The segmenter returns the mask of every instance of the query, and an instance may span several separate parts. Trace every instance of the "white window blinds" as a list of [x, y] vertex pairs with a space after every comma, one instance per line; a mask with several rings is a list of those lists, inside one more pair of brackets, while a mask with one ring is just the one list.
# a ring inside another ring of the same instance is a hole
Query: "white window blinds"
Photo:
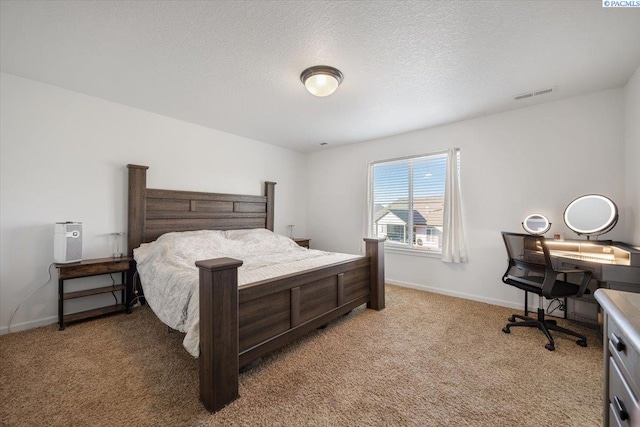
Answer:
[[371, 165], [371, 182], [372, 206], [370, 206], [372, 231], [378, 237], [386, 236], [389, 245], [422, 250], [440, 252], [442, 247], [444, 201], [447, 153], [435, 154], [377, 162]]

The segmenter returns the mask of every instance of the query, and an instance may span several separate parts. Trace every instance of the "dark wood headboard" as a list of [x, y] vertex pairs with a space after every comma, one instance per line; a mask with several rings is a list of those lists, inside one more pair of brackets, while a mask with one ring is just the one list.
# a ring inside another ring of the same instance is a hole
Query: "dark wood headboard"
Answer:
[[146, 175], [149, 167], [129, 164], [128, 169], [129, 180], [128, 211], [128, 255], [133, 257], [133, 250], [141, 244], [155, 240], [162, 234], [175, 231], [214, 230], [264, 228], [274, 231], [274, 206], [275, 182], [265, 182], [265, 196], [212, 193], [171, 190], [149, 189], [146, 185]]

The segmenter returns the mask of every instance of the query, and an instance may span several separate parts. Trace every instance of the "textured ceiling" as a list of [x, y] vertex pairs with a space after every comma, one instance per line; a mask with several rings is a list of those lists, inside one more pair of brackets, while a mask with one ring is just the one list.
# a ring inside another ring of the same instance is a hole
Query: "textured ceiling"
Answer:
[[[302, 151], [320, 150], [319, 142], [329, 142], [328, 147], [367, 140], [528, 105], [624, 85], [640, 62], [640, 8], [603, 8], [601, 1], [448, 1], [438, 2], [310, 1], [276, 2], [130, 1], [1, 1], [0, 50], [2, 71], [227, 132]], [[306, 92], [298, 77], [304, 68], [319, 64], [338, 67], [346, 77], [335, 95], [317, 99]], [[558, 85], [558, 92], [516, 102], [513, 95]]]

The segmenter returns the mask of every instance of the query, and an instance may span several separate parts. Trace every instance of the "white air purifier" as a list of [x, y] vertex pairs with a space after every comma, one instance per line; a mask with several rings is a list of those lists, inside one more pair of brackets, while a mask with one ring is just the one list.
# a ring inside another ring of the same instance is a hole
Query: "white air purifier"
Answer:
[[54, 247], [54, 263], [70, 263], [82, 261], [82, 238], [83, 240], [82, 226], [82, 222], [60, 222], [55, 224]]

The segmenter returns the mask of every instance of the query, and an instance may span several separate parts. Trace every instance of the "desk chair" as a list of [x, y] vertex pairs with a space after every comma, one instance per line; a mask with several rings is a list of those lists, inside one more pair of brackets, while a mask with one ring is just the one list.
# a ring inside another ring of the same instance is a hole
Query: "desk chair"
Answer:
[[[502, 232], [502, 236], [505, 244], [509, 259], [508, 267], [502, 279], [504, 283], [535, 294], [539, 295], [539, 307], [537, 311], [537, 319], [525, 316], [514, 314], [508, 319], [509, 323], [501, 330], [505, 333], [510, 333], [510, 327], [535, 327], [541, 330], [546, 336], [549, 342], [544, 347], [550, 351], [555, 350], [554, 340], [550, 333], [551, 330], [559, 332], [579, 338], [576, 342], [583, 347], [587, 346], [586, 337], [575, 332], [558, 326], [555, 320], [546, 320], [545, 316], [543, 296], [550, 299], [572, 296], [579, 297], [584, 294], [592, 275], [591, 271], [579, 270], [557, 270], [553, 268], [549, 252], [543, 236]], [[567, 281], [567, 273], [579, 273], [582, 277], [581, 283], [577, 285]], [[562, 280], [557, 279], [562, 273]]]

